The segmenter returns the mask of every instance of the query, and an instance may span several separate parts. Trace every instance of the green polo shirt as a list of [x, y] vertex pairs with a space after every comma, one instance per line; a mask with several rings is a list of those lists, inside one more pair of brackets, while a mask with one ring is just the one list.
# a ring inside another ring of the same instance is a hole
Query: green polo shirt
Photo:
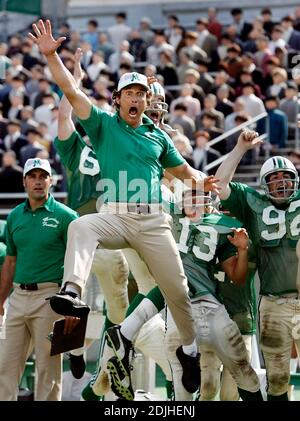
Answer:
[[79, 120], [90, 139], [100, 165], [103, 195], [102, 199], [107, 202], [161, 203], [161, 195], [160, 182], [163, 172], [163, 168], [169, 168], [178, 166], [184, 163], [185, 161], [174, 146], [170, 137], [164, 132], [153, 124], [152, 120], [144, 114], [141, 126], [135, 128], [131, 127], [120, 117], [119, 112], [113, 115], [105, 112], [93, 106], [89, 118], [85, 120]]
[[7, 229], [6, 233], [7, 253], [8, 256], [16, 256], [16, 267], [14, 279], [14, 283], [31, 283], [54, 282], [60, 283], [62, 279], [64, 258], [67, 239], [67, 231], [69, 223], [77, 218], [77, 213], [61, 203], [56, 201], [50, 194], [48, 200], [40, 207], [34, 211], [31, 210], [28, 200], [17, 206], [9, 215], [7, 219]]

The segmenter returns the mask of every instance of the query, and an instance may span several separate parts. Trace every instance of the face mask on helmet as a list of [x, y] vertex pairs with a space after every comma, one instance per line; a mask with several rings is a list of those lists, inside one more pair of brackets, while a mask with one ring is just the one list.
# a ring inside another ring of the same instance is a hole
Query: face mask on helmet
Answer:
[[[299, 178], [298, 173], [293, 163], [286, 158], [279, 156], [275, 156], [268, 159], [263, 165], [260, 172], [260, 182], [265, 193], [272, 202], [279, 204], [290, 201], [297, 194], [299, 183]], [[279, 173], [283, 173], [282, 177]], [[278, 173], [278, 179], [276, 176]]]
[[149, 86], [152, 93], [151, 101], [150, 104], [145, 111], [148, 117], [152, 119], [156, 124], [161, 121], [164, 116], [168, 113], [168, 105], [165, 101], [165, 93], [163, 87], [157, 82], [155, 82]]

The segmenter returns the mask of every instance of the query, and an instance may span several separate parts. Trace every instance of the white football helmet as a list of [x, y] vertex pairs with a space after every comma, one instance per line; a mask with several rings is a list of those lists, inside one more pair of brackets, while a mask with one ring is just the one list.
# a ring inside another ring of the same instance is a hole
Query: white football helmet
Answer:
[[168, 105], [165, 101], [165, 94], [164, 89], [160, 83], [156, 82], [155, 82], [151, 84], [150, 85], [150, 91], [152, 92], [152, 96], [150, 100], [150, 104], [146, 109], [146, 111], [145, 111], [149, 118], [153, 120], [155, 124], [158, 124], [168, 112]]
[[[294, 197], [298, 190], [299, 182], [299, 178], [298, 173], [295, 167], [291, 161], [284, 157], [280, 156], [275, 156], [268, 159], [262, 166], [260, 172], [260, 183], [265, 193], [269, 199], [276, 203], [282, 203], [287, 202]], [[281, 171], [290, 174], [291, 178], [283, 181], [281, 186], [271, 194], [269, 190], [270, 183], [269, 178], [270, 175]], [[273, 194], [277, 192], [284, 193], [284, 197], [275, 197]], [[293, 188], [287, 187], [287, 182], [291, 182], [291, 180], [293, 184]]]

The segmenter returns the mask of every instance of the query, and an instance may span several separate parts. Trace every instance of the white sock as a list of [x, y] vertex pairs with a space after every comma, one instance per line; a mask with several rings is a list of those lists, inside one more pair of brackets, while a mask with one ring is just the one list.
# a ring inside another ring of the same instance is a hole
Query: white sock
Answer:
[[197, 354], [197, 347], [195, 339], [190, 345], [183, 345], [182, 348], [184, 353], [193, 357], [195, 357]]
[[79, 298], [81, 295], [81, 288], [76, 284], [71, 282], [67, 282], [65, 291], [66, 293], [70, 292], [75, 293]]
[[298, 362], [298, 358], [291, 358], [290, 361], [290, 371], [291, 373], [295, 373], [297, 372]]
[[141, 327], [156, 314], [158, 313], [158, 309], [153, 303], [152, 301], [147, 298], [145, 298], [138, 306], [121, 324], [121, 332], [125, 338], [131, 341], [138, 333]]

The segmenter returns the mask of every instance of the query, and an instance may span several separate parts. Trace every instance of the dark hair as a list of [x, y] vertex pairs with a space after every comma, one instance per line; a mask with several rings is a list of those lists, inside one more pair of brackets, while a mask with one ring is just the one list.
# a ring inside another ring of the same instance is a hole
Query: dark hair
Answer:
[[90, 25], [96, 28], [98, 27], [98, 22], [96, 20], [92, 19], [88, 21], [88, 25]]
[[181, 103], [177, 103], [174, 108], [174, 110], [178, 110], [187, 111], [187, 107], [184, 103], [180, 102]]
[[116, 17], [121, 17], [119, 18], [127, 19], [127, 15], [126, 12], [120, 12], [116, 14]]
[[232, 16], [234, 16], [242, 14], [243, 12], [241, 8], [235, 8], [231, 9], [231, 12], [230, 12]]
[[272, 15], [272, 12], [270, 8], [263, 8], [261, 11], [261, 15], [265, 14]]

